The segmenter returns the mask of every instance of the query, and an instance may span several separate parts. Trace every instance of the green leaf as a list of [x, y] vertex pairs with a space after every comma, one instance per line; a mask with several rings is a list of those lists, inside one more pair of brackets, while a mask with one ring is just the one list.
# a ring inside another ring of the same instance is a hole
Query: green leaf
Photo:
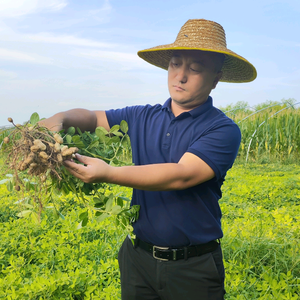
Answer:
[[103, 202], [99, 202], [93, 205], [95, 206], [93, 207], [97, 208], [101, 208], [105, 205], [104, 204]]
[[118, 136], [114, 136], [110, 139], [112, 143], [119, 143], [120, 142], [120, 138]]
[[106, 134], [107, 136], [108, 132], [104, 127], [100, 127], [100, 126], [96, 128], [95, 132], [98, 137], [98, 134], [101, 132], [103, 132], [105, 136]]
[[77, 129], [77, 130], [80, 135], [82, 135], [82, 132], [78, 126]]
[[81, 148], [85, 148], [85, 145], [81, 140], [80, 136], [76, 135], [75, 134], [72, 138], [72, 140], [76, 147]]
[[39, 217], [37, 213], [33, 212], [31, 213], [31, 217], [34, 222], [34, 223], [39, 224]]
[[138, 213], [140, 210], [140, 205], [132, 205], [131, 207], [131, 211], [135, 213]]
[[61, 213], [62, 212], [57, 211], [60, 217], [64, 220], [65, 220], [64, 214], [63, 216]]
[[93, 199], [94, 203], [103, 203], [104, 202], [103, 198], [98, 197], [94, 197]]
[[118, 206], [123, 207], [124, 206], [123, 199], [121, 197], [117, 197], [117, 205], [120, 205]]
[[128, 218], [127, 218], [123, 216], [121, 219], [121, 222], [125, 228], [126, 225], [129, 225], [129, 221]]
[[86, 211], [84, 212], [79, 215], [79, 219], [83, 221], [84, 219], [88, 218], [88, 211]]
[[30, 118], [30, 122], [32, 125], [36, 125], [36, 124], [40, 119], [38, 113], [37, 114], [36, 112], [32, 114]]
[[128, 141], [126, 137], [128, 136], [125, 136], [121, 141], [122, 146], [125, 148], [126, 148], [130, 145], [128, 145]]
[[5, 183], [10, 179], [4, 179], [0, 181], [0, 185]]
[[101, 208], [103, 207], [105, 203], [104, 204], [104, 200], [103, 198], [95, 197], [93, 199], [94, 203], [94, 207], [97, 208]]
[[24, 207], [31, 209], [35, 208], [33, 206], [33, 205], [27, 203], [23, 205], [26, 206]]
[[67, 135], [68, 134], [72, 136], [75, 134], [75, 130], [76, 131], [74, 127], [69, 127], [67, 131]]
[[112, 208], [113, 204], [113, 199], [114, 201], [113, 196], [113, 194], [110, 194], [106, 203], [105, 211], [106, 210], [108, 212], [110, 212]]
[[101, 223], [99, 222], [101, 222], [108, 217], [109, 217], [109, 214], [105, 213], [102, 214], [102, 215], [96, 218], [97, 222]]
[[28, 197], [26, 197], [24, 198], [19, 200], [13, 203], [14, 204], [18, 204], [24, 201], [28, 200]]
[[[112, 139], [108, 137], [106, 137], [105, 142], [106, 146], [111, 146], [112, 142]], [[107, 151], [106, 154], [106, 156], [109, 156], [111, 151]]]
[[85, 131], [83, 134], [84, 137], [86, 138], [90, 138], [91, 140], [92, 141], [93, 141], [95, 137], [94, 134], [89, 133], [91, 132]]
[[97, 148], [99, 145], [99, 141], [97, 140], [95, 141], [94, 141], [90, 144], [88, 148], [90, 149], [95, 148]]
[[11, 180], [10, 179], [7, 183], [7, 190], [10, 192], [14, 191], [13, 190], [13, 185]]
[[62, 183], [62, 189], [61, 187], [62, 192], [64, 195], [68, 195], [70, 192], [69, 188], [66, 183]]
[[111, 211], [111, 214], [115, 215], [119, 214], [122, 210], [122, 208], [118, 205], [117, 205], [113, 207]]
[[107, 130], [105, 128], [101, 127], [97, 127], [95, 131], [96, 136], [99, 138], [100, 142], [105, 143], [105, 138], [106, 134], [108, 134]]
[[31, 185], [29, 181], [28, 181], [25, 183], [25, 187], [27, 191], [30, 191]]
[[123, 137], [123, 134], [120, 132], [114, 132], [114, 136], [115, 135], [119, 137]]
[[25, 217], [31, 214], [32, 212], [32, 210], [25, 210], [21, 212], [16, 215], [21, 218], [24, 217]]
[[82, 221], [81, 221], [76, 228], [78, 230], [82, 228]]
[[126, 197], [117, 197], [119, 198], [123, 200], [124, 201], [129, 202], [132, 200], [130, 198]]
[[55, 220], [58, 220], [59, 219], [59, 215], [56, 209], [55, 211], [54, 209], [53, 213]]
[[73, 179], [69, 180], [65, 183], [67, 184], [69, 189], [70, 189], [71, 192], [75, 192], [76, 191], [76, 187], [73, 181], [71, 180]]
[[126, 134], [128, 131], [128, 125], [126, 121], [124, 120], [122, 120], [120, 124], [120, 130]]
[[115, 125], [112, 127], [111, 128], [109, 132], [110, 133], [116, 132], [119, 131], [120, 127], [120, 125]]
[[83, 219], [81, 225], [82, 223], [82, 227], [85, 227], [87, 225], [88, 221], [88, 217]]
[[73, 143], [72, 142], [72, 136], [68, 134], [64, 137], [66, 138], [66, 142], [69, 144]]

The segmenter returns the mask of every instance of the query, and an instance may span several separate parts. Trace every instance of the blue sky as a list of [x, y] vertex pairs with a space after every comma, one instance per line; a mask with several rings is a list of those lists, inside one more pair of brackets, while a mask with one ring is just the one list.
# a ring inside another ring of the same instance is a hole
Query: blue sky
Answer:
[[219, 83], [216, 89], [211, 94], [217, 107], [223, 106], [240, 101], [247, 101], [251, 106], [268, 100], [277, 101], [284, 99], [293, 98], [300, 103], [300, 5], [298, 0], [273, 1], [265, 0], [240, 1], [222, 0], [203, 1], [199, 0], [182, 1], [158, 0], [147, 1], [117, 0], [0, 0], [0, 126], [8, 125], [7, 117], [13, 117], [17, 124], [28, 120], [32, 112], [38, 112], [41, 117], [48, 117], [57, 112], [79, 107], [102, 110], [140, 104], [149, 104], [163, 103], [169, 96], [167, 88], [167, 72], [143, 61], [136, 55], [137, 51], [155, 46], [174, 42], [180, 28], [188, 19], [201, 18], [216, 21], [224, 27], [227, 39], [227, 47], [247, 59], [257, 68], [258, 78], [249, 84]]

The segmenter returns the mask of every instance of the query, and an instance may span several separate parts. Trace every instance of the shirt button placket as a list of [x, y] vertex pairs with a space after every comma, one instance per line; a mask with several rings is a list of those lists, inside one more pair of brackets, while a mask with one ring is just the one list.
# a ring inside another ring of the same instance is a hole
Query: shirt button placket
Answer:
[[174, 120], [170, 122], [169, 127], [167, 130], [165, 137], [164, 147], [167, 148], [169, 148], [171, 143], [172, 133], [173, 135]]

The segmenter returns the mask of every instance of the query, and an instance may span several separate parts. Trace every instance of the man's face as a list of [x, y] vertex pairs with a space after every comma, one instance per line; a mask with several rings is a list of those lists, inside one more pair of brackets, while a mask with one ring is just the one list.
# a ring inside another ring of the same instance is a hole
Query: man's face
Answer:
[[195, 50], [175, 50], [169, 64], [168, 73], [168, 85], [169, 91], [173, 104], [185, 110], [190, 110], [204, 103], [207, 99], [212, 89], [215, 88], [222, 74], [220, 70], [222, 63], [219, 55], [214, 53], [206, 52]]

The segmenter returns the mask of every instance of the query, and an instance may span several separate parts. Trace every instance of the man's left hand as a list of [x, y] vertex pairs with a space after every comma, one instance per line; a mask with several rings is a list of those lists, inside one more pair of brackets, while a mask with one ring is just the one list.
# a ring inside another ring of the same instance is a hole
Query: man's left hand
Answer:
[[111, 167], [106, 163], [102, 160], [97, 158], [93, 158], [77, 154], [75, 154], [75, 158], [82, 164], [78, 164], [71, 160], [65, 160], [64, 164], [67, 170], [74, 176], [78, 178], [84, 182], [87, 183], [105, 182], [107, 173]]

